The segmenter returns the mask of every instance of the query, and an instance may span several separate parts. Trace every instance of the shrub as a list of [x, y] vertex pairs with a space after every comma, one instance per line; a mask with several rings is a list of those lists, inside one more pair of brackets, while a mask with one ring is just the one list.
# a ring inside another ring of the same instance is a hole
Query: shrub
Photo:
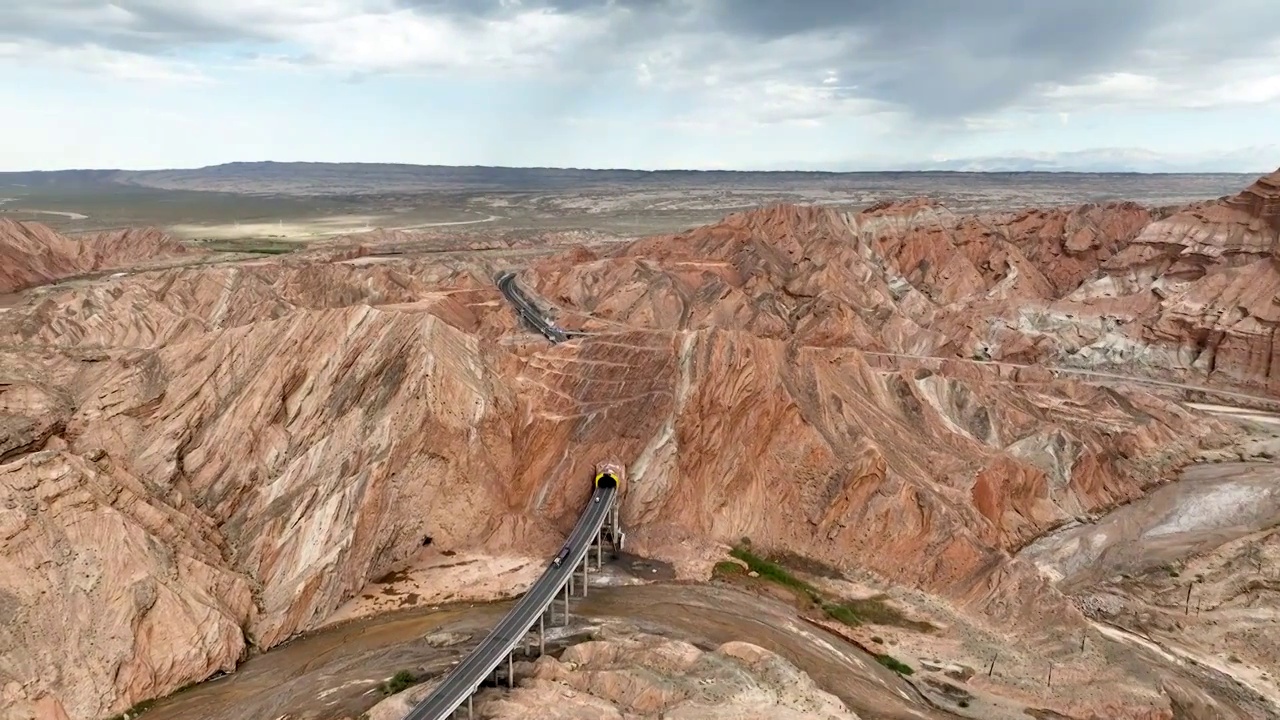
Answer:
[[797, 578], [781, 566], [754, 554], [749, 550], [741, 546], [735, 548], [730, 552], [731, 556], [746, 563], [749, 569], [757, 573], [761, 577], [781, 585], [803, 592], [816, 602], [821, 597], [816, 589], [804, 581]]
[[846, 604], [824, 603], [822, 609], [829, 617], [835, 620], [851, 627], [856, 627], [862, 624], [862, 621], [853, 608]]
[[381, 689], [385, 695], [393, 695], [403, 691], [417, 683], [417, 678], [410, 672], [406, 670], [400, 670], [390, 680], [382, 684]]
[[910, 620], [898, 610], [885, 602], [886, 597], [881, 594], [871, 598], [845, 601], [838, 604], [824, 604], [823, 609], [832, 618], [851, 626], [867, 623], [885, 626], [901, 627], [920, 632], [932, 632], [937, 628], [928, 622]]
[[876, 659], [882, 665], [902, 675], [911, 675], [915, 672], [910, 666], [887, 654], [879, 654]]
[[713, 568], [713, 577], [727, 577], [740, 576], [746, 573], [743, 568], [739, 563], [728, 561], [722, 561], [716, 563]]

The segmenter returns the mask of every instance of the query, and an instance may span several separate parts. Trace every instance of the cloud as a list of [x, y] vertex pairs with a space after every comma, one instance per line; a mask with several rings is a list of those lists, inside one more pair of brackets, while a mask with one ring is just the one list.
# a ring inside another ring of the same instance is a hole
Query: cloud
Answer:
[[1280, 102], [1280, 42], [1274, 42], [1255, 57], [1241, 57], [1200, 64], [1192, 64], [1175, 72], [1150, 69], [1147, 73], [1117, 72], [1096, 75], [1075, 83], [1043, 88], [1041, 97], [1047, 104], [1065, 109], [1082, 106], [1093, 108], [1172, 109], [1204, 109]]
[[58, 68], [128, 80], [189, 84], [208, 84], [214, 80], [192, 63], [169, 61], [144, 54], [118, 50], [91, 44], [75, 47], [63, 47], [40, 41], [16, 42], [0, 40], [0, 61], [16, 61], [48, 67]]
[[601, 33], [601, 24], [596, 20], [539, 9], [516, 12], [507, 17], [465, 22], [446, 16], [426, 17], [406, 9], [391, 12], [351, 16], [337, 21], [311, 23], [281, 30], [279, 39], [306, 48], [306, 61], [344, 71], [392, 73], [423, 71], [473, 71], [502, 72], [545, 69], [553, 66], [557, 51], [563, 52], [564, 46], [587, 40]]
[[921, 123], [976, 128], [1001, 111], [1075, 113], [1098, 107], [1183, 108], [1280, 101], [1280, 4], [1270, 0], [1163, 0], [1036, 2], [1021, 0], [655, 0], [105, 0], [4, 0], [0, 5], [0, 43], [6, 54], [143, 78], [196, 77], [186, 56], [198, 52], [207, 64], [222, 49], [251, 47], [265, 66], [291, 65], [336, 74], [457, 74], [552, 79], [585, 85], [627, 78], [638, 91], [676, 95], [688, 103], [680, 122], [720, 125], [819, 123], [844, 116], [895, 113]]

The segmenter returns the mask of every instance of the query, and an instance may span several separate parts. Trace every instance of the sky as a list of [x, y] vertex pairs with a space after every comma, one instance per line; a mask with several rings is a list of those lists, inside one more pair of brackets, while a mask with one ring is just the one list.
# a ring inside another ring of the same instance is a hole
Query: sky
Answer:
[[994, 169], [1030, 165], [1052, 169], [1259, 172], [1280, 168], [1280, 0], [393, 0], [0, 0], [0, 170], [91, 168], [153, 169], [260, 160], [661, 169]]

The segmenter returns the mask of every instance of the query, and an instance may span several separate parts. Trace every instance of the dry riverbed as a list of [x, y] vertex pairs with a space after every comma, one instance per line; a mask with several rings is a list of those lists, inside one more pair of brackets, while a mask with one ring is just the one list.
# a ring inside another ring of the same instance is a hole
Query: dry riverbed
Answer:
[[[412, 611], [362, 619], [330, 627], [247, 661], [235, 674], [198, 686], [160, 702], [146, 713], [147, 720], [201, 720], [212, 717], [317, 720], [357, 717], [385, 697], [379, 686], [403, 669], [421, 677], [440, 675], [459, 659], [509, 608], [505, 603]], [[678, 639], [708, 651], [730, 641], [748, 642], [779, 653], [866, 720], [921, 720], [954, 716], [933, 710], [911, 687], [854, 645], [804, 622], [789, 606], [729, 587], [663, 583], [629, 587], [609, 587], [603, 582], [584, 599], [574, 600], [574, 626], [559, 632], [551, 651], [585, 639], [603, 624], [633, 628], [644, 633]]]
[[1208, 454], [1202, 462], [1186, 468], [1177, 480], [1092, 522], [1065, 527], [1036, 541], [1019, 553], [1076, 600], [1101, 633], [1181, 668], [1238, 700], [1235, 718], [1280, 718], [1280, 465], [1274, 460], [1280, 447], [1280, 415], [1207, 403], [1195, 407], [1237, 424], [1243, 434], [1234, 446]]

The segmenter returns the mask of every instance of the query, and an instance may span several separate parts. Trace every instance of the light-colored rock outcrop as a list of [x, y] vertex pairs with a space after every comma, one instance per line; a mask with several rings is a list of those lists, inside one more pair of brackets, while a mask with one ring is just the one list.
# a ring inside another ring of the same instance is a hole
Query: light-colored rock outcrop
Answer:
[[569, 647], [558, 660], [548, 655], [531, 664], [522, 664], [516, 671], [533, 672], [513, 693], [498, 697], [481, 696], [480, 711], [496, 719], [533, 717], [578, 720], [617, 718], [666, 718], [670, 720], [855, 720], [859, 718], [834, 696], [821, 690], [808, 675], [774, 652], [747, 643], [731, 642], [707, 652], [683, 642], [637, 633], [629, 636], [590, 641]]
[[1280, 171], [1263, 178], [1236, 196], [1198, 205], [1149, 224], [1127, 248], [1103, 264], [1104, 276], [1079, 288], [1073, 295], [1087, 305], [1131, 306], [1134, 317], [1127, 335], [1143, 343], [1170, 348], [1168, 365], [1226, 383], [1262, 390], [1280, 397], [1280, 268]]

